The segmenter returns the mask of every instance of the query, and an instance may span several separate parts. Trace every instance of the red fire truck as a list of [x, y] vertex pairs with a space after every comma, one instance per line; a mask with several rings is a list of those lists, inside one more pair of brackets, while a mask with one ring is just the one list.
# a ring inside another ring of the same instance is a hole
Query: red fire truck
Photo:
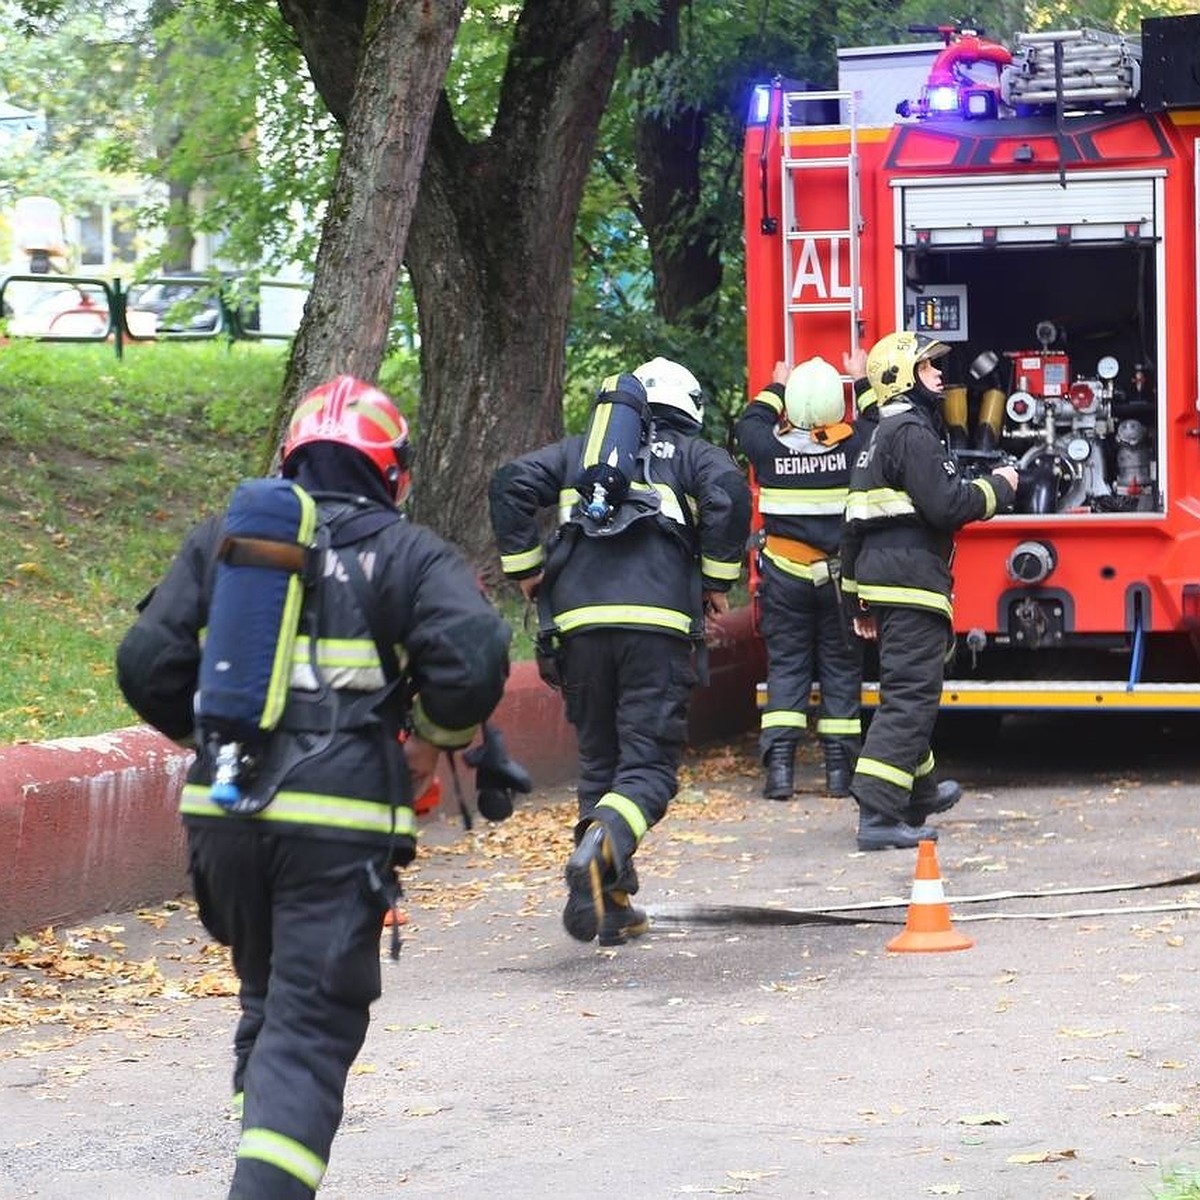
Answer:
[[[794, 364], [817, 354], [840, 367], [843, 353], [901, 327], [928, 332], [953, 347], [945, 362], [947, 435], [963, 472], [989, 469], [1000, 456], [1020, 467], [1022, 486], [1016, 512], [961, 530], [953, 569], [955, 654], [947, 669], [943, 704], [971, 709], [1200, 709], [1200, 376], [1197, 292], [1200, 275], [1200, 16], [1145, 20], [1139, 38], [1081, 30], [1016, 35], [1012, 49], [962, 29], [941, 28], [942, 43], [839, 52], [840, 89], [822, 92], [777, 81], [756, 91], [745, 138], [744, 175], [749, 387], [752, 393], [769, 381], [776, 361]], [[914, 87], [910, 51], [926, 55]]]

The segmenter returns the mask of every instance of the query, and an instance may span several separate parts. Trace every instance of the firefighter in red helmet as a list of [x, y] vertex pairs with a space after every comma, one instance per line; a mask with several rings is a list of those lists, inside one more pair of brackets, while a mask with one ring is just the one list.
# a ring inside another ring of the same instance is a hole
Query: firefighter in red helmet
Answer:
[[914, 848], [920, 840], [937, 840], [937, 830], [925, 824], [930, 815], [948, 810], [962, 795], [957, 782], [937, 780], [931, 740], [940, 703], [945, 657], [952, 637], [951, 564], [955, 531], [968, 522], [987, 519], [1013, 506], [1018, 480], [1016, 469], [1006, 465], [973, 480], [962, 477], [948, 448], [942, 415], [943, 383], [939, 363], [951, 347], [922, 334], [899, 330], [878, 341], [867, 356], [867, 378], [879, 408], [878, 425], [856, 463], [850, 481], [842, 543], [843, 592], [858, 604], [854, 631], [878, 643], [880, 705], [869, 726], [849, 789], [859, 805], [858, 849]]
[[[411, 799], [432, 775], [439, 753], [468, 745], [501, 696], [508, 669], [509, 628], [480, 591], [474, 571], [454, 548], [397, 512], [411, 481], [407, 422], [383, 391], [342, 375], [304, 397], [294, 413], [283, 447], [282, 479], [312, 500], [310, 551], [292, 612], [299, 629], [291, 659], [281, 664], [285, 690], [280, 718], [264, 739], [260, 759], [244, 783], [247, 802], [226, 807], [213, 786], [214, 757], [201, 739], [180, 800], [199, 915], [211, 935], [230, 948], [240, 984], [233, 1085], [243, 1118], [230, 1197], [309, 1200], [321, 1182], [341, 1117], [345, 1079], [367, 1033], [370, 1006], [381, 992], [380, 933], [397, 891], [395, 869], [412, 860], [417, 832]], [[279, 546], [231, 534], [231, 511], [193, 529], [118, 648], [118, 679], [128, 701], [142, 717], [174, 740], [189, 740], [206, 718], [201, 633], [229, 617], [215, 610], [224, 566], [262, 567], [264, 581], [283, 555]], [[251, 643], [259, 634], [249, 611], [235, 614]], [[246, 610], [257, 602], [251, 575]]]

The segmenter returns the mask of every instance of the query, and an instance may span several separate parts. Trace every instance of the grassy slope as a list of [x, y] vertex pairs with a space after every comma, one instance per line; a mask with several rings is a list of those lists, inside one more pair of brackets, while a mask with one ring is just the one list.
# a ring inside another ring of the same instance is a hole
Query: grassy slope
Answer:
[[200, 343], [133, 346], [119, 362], [110, 346], [71, 344], [45, 345], [13, 342], [0, 347], [0, 639], [5, 667], [0, 673], [0, 744], [98, 732], [136, 722], [114, 683], [113, 650], [132, 619], [135, 604], [166, 566], [185, 529], [200, 516], [223, 505], [236, 479], [257, 469], [265, 426], [282, 378], [283, 351], [273, 346]]

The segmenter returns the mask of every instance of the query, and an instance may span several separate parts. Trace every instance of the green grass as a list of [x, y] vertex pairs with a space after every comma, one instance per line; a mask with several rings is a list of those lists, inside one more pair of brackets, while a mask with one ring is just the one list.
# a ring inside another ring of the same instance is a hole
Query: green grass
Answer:
[[[258, 472], [265, 450], [264, 437], [282, 383], [287, 351], [275, 345], [196, 342], [131, 345], [119, 362], [110, 346], [11, 341], [0, 345], [0, 642], [5, 654], [0, 679], [0, 745], [99, 733], [139, 722], [118, 691], [113, 664], [116, 646], [134, 618], [136, 603], [163, 573], [187, 529], [204, 515], [223, 509], [237, 480]], [[496, 599], [514, 629], [512, 658], [532, 658], [531, 637], [523, 630], [523, 607], [516, 589], [507, 585]]]
[[165, 568], [186, 529], [202, 516], [223, 506], [236, 480], [257, 470], [263, 451], [263, 435], [280, 389], [285, 359], [280, 347], [199, 343], [130, 346], [122, 362], [104, 345], [13, 343], [0, 346], [0, 521], [0, 639], [6, 662], [0, 676], [0, 744], [95, 733], [137, 722], [116, 688], [112, 661], [116, 645], [133, 618], [135, 605]]

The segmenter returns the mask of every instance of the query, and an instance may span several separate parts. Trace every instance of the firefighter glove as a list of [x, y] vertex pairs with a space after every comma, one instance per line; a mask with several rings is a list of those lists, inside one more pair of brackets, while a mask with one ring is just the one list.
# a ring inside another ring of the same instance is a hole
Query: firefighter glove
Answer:
[[526, 794], [533, 790], [529, 775], [521, 765], [509, 757], [502, 735], [495, 727], [485, 724], [482, 743], [463, 754], [464, 762], [476, 770], [477, 807], [481, 816], [490, 821], [501, 821], [512, 815], [514, 792]]

